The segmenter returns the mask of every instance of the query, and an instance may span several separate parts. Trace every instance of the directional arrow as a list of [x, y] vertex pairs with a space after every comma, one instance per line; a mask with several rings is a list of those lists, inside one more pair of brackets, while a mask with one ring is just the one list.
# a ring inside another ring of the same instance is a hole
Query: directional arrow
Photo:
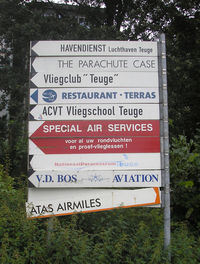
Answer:
[[[93, 138], [78, 138], [74, 139], [70, 138], [31, 138], [31, 139], [39, 149], [43, 151], [44, 154], [74, 154], [97, 153], [115, 153], [116, 151], [119, 153], [160, 153], [160, 137], [117, 137], [97, 138], [99, 137]], [[34, 149], [29, 147], [29, 154], [33, 154], [37, 153]]]
[[35, 104], [36, 103], [37, 105], [38, 101], [38, 89], [32, 89], [31, 94], [30, 92], [30, 96], [33, 101], [32, 103]]
[[136, 171], [132, 170], [120, 171], [101, 171], [71, 171], [67, 170], [59, 171], [51, 170], [53, 171], [43, 170], [41, 171], [32, 171], [30, 174], [29, 181], [32, 187], [41, 188], [83, 188], [88, 187], [103, 188], [119, 188], [126, 187], [124, 188], [137, 187], [161, 187], [161, 170], [145, 170]]
[[157, 58], [155, 57], [150, 58], [148, 57], [119, 57], [37, 57], [32, 60], [32, 71], [39, 72], [48, 73], [53, 72], [54, 74], [59, 72], [65, 74], [67, 70], [67, 72], [91, 72], [91, 70], [94, 72], [106, 72], [110, 71], [117, 72], [128, 72], [141, 71], [145, 72], [154, 71], [158, 71]]
[[35, 88], [39, 87], [43, 88], [47, 87], [49, 88], [74, 87], [78, 88], [79, 87], [105, 87], [103, 88], [112, 87], [121, 87], [128, 88], [126, 87], [135, 88], [144, 88], [142, 87], [151, 88], [158, 88], [158, 72], [120, 72], [118, 73], [114, 72], [98, 73], [100, 72], [82, 73], [75, 73], [77, 72], [68, 73], [67, 71], [63, 74], [59, 72], [54, 72], [44, 73], [40, 72], [33, 75], [31, 79], [30, 84], [30, 88]]
[[157, 120], [160, 118], [159, 113], [159, 104], [144, 104], [140, 105], [136, 104], [116, 104], [112, 105], [106, 104], [82, 104], [78, 105], [72, 104], [65, 105], [37, 105], [31, 109], [30, 113], [33, 120], [106, 120], [104, 119], [111, 120], [153, 120]]
[[82, 103], [86, 104], [91, 103], [105, 103], [103, 104], [112, 103], [159, 103], [159, 88], [118, 88], [120, 89], [112, 88], [108, 88], [103, 91], [102, 88], [90, 88], [82, 88], [84, 89], [76, 88], [52, 88], [50, 89], [46, 88], [34, 89], [30, 89], [30, 93], [31, 95], [30, 100], [30, 104], [47, 104], [45, 103], [54, 104], [71, 104], [75, 103], [77, 104]]
[[157, 56], [157, 42], [143, 41], [142, 42], [136, 41], [94, 41], [66, 41], [63, 40], [59, 41], [35, 41], [31, 42], [31, 56], [89, 56], [94, 56], [98, 55], [105, 56], [146, 56], [150, 57], [153, 56]]
[[75, 137], [114, 137], [119, 136], [130, 137], [134, 136], [147, 137], [160, 137], [160, 120], [98, 120], [67, 121], [63, 120], [61, 121], [29, 121], [29, 137], [34, 138], [44, 138]]
[[29, 189], [29, 199], [26, 205], [27, 215], [31, 218], [35, 218], [50, 217], [54, 215], [58, 216], [67, 215], [79, 212], [87, 213], [114, 209], [119, 207], [124, 208], [146, 206], [159, 205], [161, 202], [161, 200], [159, 188], [155, 187], [156, 188], [150, 188], [135, 190], [116, 190], [102, 189], [98, 190], [92, 189], [80, 189], [77, 195], [77, 190], [69, 189], [60, 189], [59, 192], [55, 189]]
[[76, 154], [70, 155], [72, 154], [61, 155], [63, 154], [39, 155], [34, 155], [30, 161], [30, 167], [34, 170], [46, 170], [47, 168], [50, 170], [123, 170], [132, 169], [137, 170], [143, 169], [141, 170], [152, 169], [161, 169], [160, 153], [132, 153], [126, 154], [128, 153], [114, 153], [110, 154], [102, 153], [104, 154], [86, 154], [82, 155]]

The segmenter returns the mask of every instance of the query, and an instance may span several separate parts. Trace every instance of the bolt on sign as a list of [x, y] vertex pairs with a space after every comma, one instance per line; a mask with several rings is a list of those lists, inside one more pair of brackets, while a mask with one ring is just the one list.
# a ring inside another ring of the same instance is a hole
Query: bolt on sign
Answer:
[[118, 207], [155, 206], [161, 206], [161, 196], [159, 188], [163, 185], [162, 181], [163, 169], [163, 159], [162, 128], [163, 124], [162, 93], [162, 67], [158, 41], [32, 41], [30, 48], [30, 86], [29, 131], [29, 181], [28, 200], [26, 204], [27, 214], [29, 218], [48, 217], [55, 215], [66, 215], [78, 212], [93, 212], [112, 209]]

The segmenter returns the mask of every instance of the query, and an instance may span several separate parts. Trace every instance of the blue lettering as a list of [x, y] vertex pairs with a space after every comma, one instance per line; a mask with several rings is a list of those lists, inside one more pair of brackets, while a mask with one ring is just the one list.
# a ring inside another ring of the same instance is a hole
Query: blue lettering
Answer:
[[71, 175], [73, 176], [67, 175], [57, 175], [58, 177], [58, 182], [77, 182], [77, 175]]
[[118, 182], [122, 182], [121, 181], [123, 177], [122, 175], [120, 178], [120, 175], [115, 175], [113, 181], [114, 183], [114, 181]]
[[38, 182], [40, 182], [42, 178], [42, 174], [41, 176], [37, 175], [36, 176], [38, 180]]
[[77, 182], [77, 177], [76, 179], [77, 175], [72, 175], [71, 179], [72, 177], [72, 182]]
[[53, 182], [52, 177], [51, 175], [45, 175], [45, 180], [42, 182]]
[[157, 176], [152, 174], [152, 178], [156, 181], [158, 182], [158, 174]]
[[147, 175], [141, 174], [133, 174], [131, 175], [124, 174], [120, 175], [115, 175], [113, 179], [113, 182], [154, 182], [154, 181], [158, 182], [158, 175], [150, 174], [145, 174]]
[[130, 181], [135, 182], [133, 175], [132, 174], [129, 180], [129, 183]]

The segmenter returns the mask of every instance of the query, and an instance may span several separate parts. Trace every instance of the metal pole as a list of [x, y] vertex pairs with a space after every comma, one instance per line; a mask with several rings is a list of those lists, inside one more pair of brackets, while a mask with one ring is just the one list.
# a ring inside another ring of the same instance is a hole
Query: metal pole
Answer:
[[51, 217], [46, 221], [48, 221], [47, 226], [47, 247], [49, 247], [51, 243], [51, 238], [53, 230], [53, 217]]
[[170, 182], [169, 161], [169, 138], [168, 117], [168, 104], [167, 83], [167, 76], [166, 55], [166, 49], [165, 34], [161, 34], [160, 37], [161, 62], [161, 70], [162, 68], [161, 74], [162, 76], [161, 81], [163, 100], [163, 134], [164, 156], [164, 249], [168, 251], [168, 258], [170, 262], [171, 260], [170, 247], [171, 233], [170, 212]]

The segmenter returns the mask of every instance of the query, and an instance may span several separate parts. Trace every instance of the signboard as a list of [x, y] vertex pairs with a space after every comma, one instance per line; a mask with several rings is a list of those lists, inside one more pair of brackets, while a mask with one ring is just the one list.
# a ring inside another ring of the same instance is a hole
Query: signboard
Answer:
[[34, 138], [39, 138], [72, 137], [97, 137], [95, 136], [103, 137], [107, 136], [108, 137], [122, 136], [131, 137], [135, 136], [146, 137], [160, 137], [160, 124], [159, 120], [98, 120], [83, 120], [79, 121], [63, 120], [60, 121], [29, 121], [29, 137]]
[[41, 104], [74, 104], [72, 103], [81, 104], [96, 103], [100, 104], [121, 103], [159, 103], [159, 92], [158, 88], [117, 88], [119, 89], [113, 88], [107, 88], [104, 90], [101, 88], [94, 88], [84, 88], [83, 89], [77, 88], [50, 88], [30, 89], [30, 105]]
[[41, 190], [33, 189], [29, 189], [29, 200], [26, 206], [27, 210], [27, 215], [32, 218], [37, 217], [48, 217], [54, 215], [58, 216], [72, 214], [75, 212], [81, 212], [85, 213], [90, 212], [95, 212], [105, 210], [110, 210], [118, 207], [125, 208], [143, 206], [147, 206], [157, 205], [161, 203], [160, 196], [160, 192], [158, 188], [154, 187], [155, 188], [150, 188], [135, 190], [119, 190], [97, 189], [79, 189], [77, 195], [77, 191], [68, 189], [69, 190], [61, 189], [58, 193], [57, 189], [47, 189]]
[[78, 138], [74, 139], [68, 138], [30, 138], [35, 145], [29, 145], [29, 155], [36, 154], [38, 148], [45, 154], [74, 154], [91, 153], [89, 154], [96, 153], [113, 153], [115, 150], [119, 153], [159, 153], [160, 149], [160, 137], [122, 137], [104, 138], [100, 137], [92, 138], [86, 137], [88, 138]]
[[[82, 212], [107, 210], [123, 205], [123, 207], [144, 206], [156, 206], [160, 204], [160, 193], [158, 187], [162, 186], [161, 177], [161, 144], [160, 123], [162, 118], [160, 102], [160, 83], [158, 71], [158, 42], [110, 41], [64, 41], [45, 41], [31, 42], [30, 77], [30, 104], [29, 127], [29, 183], [31, 187], [28, 194], [27, 213], [32, 213], [32, 217], [47, 217], [53, 215], [63, 215], [70, 214], [75, 211]], [[91, 189], [82, 188], [148, 188], [135, 190]], [[85, 201], [89, 208], [84, 208]], [[76, 207], [67, 206], [71, 203]]]
[[133, 170], [135, 171], [127, 170], [122, 171], [118, 170], [105, 171], [105, 170], [88, 171], [78, 170], [80, 171], [60, 170], [43, 170], [41, 171], [29, 171], [29, 180], [30, 186], [41, 188], [64, 188], [68, 187], [73, 188], [88, 187], [93, 188], [97, 188], [100, 186], [104, 188], [108, 188], [147, 187], [161, 187], [161, 170]]
[[156, 71], [150, 72], [102, 72], [103, 73], [95, 72], [85, 73], [81, 72], [76, 73], [76, 72], [69, 73], [66, 70], [65, 74], [55, 72], [47, 73], [40, 72], [36, 73], [32, 73], [32, 76], [30, 80], [30, 87], [33, 88], [41, 87], [42, 88], [46, 87], [50, 88], [73, 87], [82, 87], [80, 88], [89, 87], [119, 87], [117, 88], [124, 87], [132, 87], [136, 88], [147, 87], [151, 88], [158, 87], [158, 75]]
[[161, 160], [160, 153], [119, 153], [115, 150], [112, 154], [108, 153], [102, 154], [103, 153], [91, 154], [84, 154], [82, 155], [78, 154], [68, 155], [66, 156], [62, 154], [57, 154], [45, 155], [41, 151], [41, 154], [34, 155], [30, 155], [29, 161], [30, 167], [34, 170], [46, 170], [47, 168], [51, 170], [67, 170], [65, 169], [72, 170], [125, 170], [129, 169], [130, 170], [157, 169], [161, 169]]
[[157, 42], [143, 41], [86, 41], [88, 40], [80, 41], [61, 40], [57, 41], [31, 41], [31, 56], [91, 56], [136, 56], [153, 57], [158, 55], [157, 48]]
[[159, 112], [159, 104], [144, 104], [140, 105], [136, 104], [92, 104], [82, 104], [78, 105], [74, 104], [68, 104], [66, 105], [34, 105], [30, 111], [30, 120], [95, 120], [127, 120], [159, 120], [160, 117]]
[[157, 57], [31, 57], [31, 71], [34, 72], [50, 73], [50, 72], [66, 74], [66, 71], [71, 73], [78, 72], [124, 72], [141, 71], [145, 72], [152, 71], [158, 72], [158, 62]]

